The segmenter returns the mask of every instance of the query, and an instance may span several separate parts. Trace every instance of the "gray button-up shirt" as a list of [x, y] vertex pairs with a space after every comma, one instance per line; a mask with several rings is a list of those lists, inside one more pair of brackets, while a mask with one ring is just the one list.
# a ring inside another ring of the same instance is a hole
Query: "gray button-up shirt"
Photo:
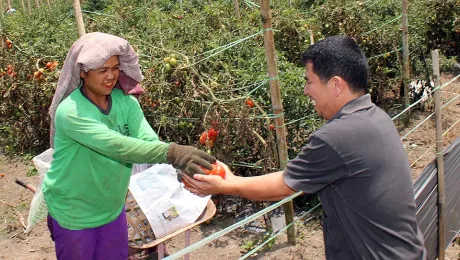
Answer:
[[425, 254], [422, 235], [417, 225], [413, 186], [410, 167], [398, 133], [390, 117], [371, 102], [370, 95], [364, 95], [345, 105], [327, 124], [311, 135], [306, 145], [294, 160], [289, 162], [284, 173], [284, 181], [292, 189], [309, 193], [318, 193], [323, 207], [323, 228], [327, 259], [341, 260], [352, 259], [402, 259], [406, 260], [423, 259]]

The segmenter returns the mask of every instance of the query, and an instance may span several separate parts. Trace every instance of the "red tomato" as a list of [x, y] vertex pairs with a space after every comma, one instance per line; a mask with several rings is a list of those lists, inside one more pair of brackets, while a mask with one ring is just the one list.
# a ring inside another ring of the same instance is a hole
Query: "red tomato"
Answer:
[[217, 162], [213, 164], [212, 165], [213, 169], [211, 170], [206, 169], [201, 167], [204, 172], [208, 175], [217, 175], [223, 178], [225, 178], [225, 170], [223, 166]]
[[185, 187], [192, 187], [184, 180], [186, 179], [182, 179], [182, 183], [183, 182]]
[[[217, 162], [213, 164], [212, 165], [213, 169], [211, 170], [206, 169], [202, 167], [200, 167], [205, 173], [207, 175], [217, 175], [223, 178], [225, 178], [226, 175], [224, 167], [222, 167], [222, 165]], [[182, 178], [182, 182], [183, 182], [185, 187], [190, 187], [190, 185], [186, 182], [184, 178]]]
[[253, 101], [249, 98], [246, 100], [246, 105], [250, 106], [248, 107], [253, 107], [255, 105]]
[[13, 43], [8, 39], [7, 38], [5, 42], [7, 45], [11, 45]]
[[206, 131], [202, 133], [199, 140], [200, 144], [205, 145], [206, 143], [207, 138], [208, 140], [208, 134]]
[[214, 140], [207, 140], [206, 142], [206, 146], [209, 148], [213, 148], [214, 144]]
[[51, 61], [47, 63], [46, 66], [47, 69], [51, 69], [52, 66], [53, 68], [53, 61], [52, 63]]
[[276, 127], [272, 124], [271, 123], [269, 127], [272, 132], [275, 128]]
[[215, 141], [217, 139], [218, 131], [219, 130], [217, 130], [212, 127], [208, 130], [208, 137], [210, 140]]
[[13, 66], [9, 64], [8, 66], [7, 64], [7, 69], [10, 70], [14, 69], [13, 68]]
[[180, 81], [176, 81], [175, 84], [176, 86], [180, 86], [181, 85]]

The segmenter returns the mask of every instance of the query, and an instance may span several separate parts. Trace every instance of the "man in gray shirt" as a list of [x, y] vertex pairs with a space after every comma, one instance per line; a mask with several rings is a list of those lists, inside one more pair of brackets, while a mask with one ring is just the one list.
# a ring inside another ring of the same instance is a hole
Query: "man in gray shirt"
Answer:
[[297, 157], [289, 162], [286, 170], [256, 177], [236, 177], [226, 166], [227, 175], [225, 179], [215, 176], [193, 175], [194, 179], [184, 176], [189, 185], [189, 191], [199, 195], [216, 194], [220, 193], [239, 196], [254, 200], [279, 200], [298, 191], [309, 193], [318, 193], [323, 206], [323, 229], [327, 259], [402, 259], [406, 260], [425, 259], [425, 252], [422, 235], [417, 225], [415, 204], [411, 172], [406, 153], [391, 119], [387, 114], [371, 102], [370, 95], [366, 94], [369, 68], [364, 54], [354, 40], [345, 36], [333, 36], [318, 42], [310, 47], [303, 55], [303, 61], [306, 66], [305, 76], [306, 82], [304, 92], [315, 104], [315, 109], [319, 116], [327, 120], [327, 124], [311, 135], [307, 143]]

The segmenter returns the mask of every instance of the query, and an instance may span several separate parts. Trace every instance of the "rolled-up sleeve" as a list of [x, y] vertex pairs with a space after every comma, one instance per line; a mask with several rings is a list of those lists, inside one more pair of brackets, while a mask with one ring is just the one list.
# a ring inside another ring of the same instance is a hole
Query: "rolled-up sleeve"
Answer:
[[300, 153], [292, 160], [288, 163], [284, 173], [284, 182], [292, 189], [298, 191], [302, 191], [306, 193], [315, 193], [338, 180], [346, 177], [349, 175], [349, 171], [339, 154], [328, 144], [316, 136], [312, 135], [309, 139], [307, 145], [303, 147]]

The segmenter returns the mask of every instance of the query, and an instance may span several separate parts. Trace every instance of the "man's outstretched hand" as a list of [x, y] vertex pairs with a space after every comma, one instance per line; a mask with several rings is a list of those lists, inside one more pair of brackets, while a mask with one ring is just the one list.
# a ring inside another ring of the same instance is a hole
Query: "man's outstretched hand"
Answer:
[[214, 194], [218, 194], [220, 193], [227, 194], [232, 191], [229, 183], [230, 180], [237, 178], [230, 170], [227, 165], [226, 165], [221, 162], [218, 163], [225, 169], [226, 174], [224, 179], [217, 175], [205, 175], [197, 174], [193, 175], [193, 178], [184, 174], [182, 177], [187, 184], [185, 188], [194, 194], [202, 197]]

